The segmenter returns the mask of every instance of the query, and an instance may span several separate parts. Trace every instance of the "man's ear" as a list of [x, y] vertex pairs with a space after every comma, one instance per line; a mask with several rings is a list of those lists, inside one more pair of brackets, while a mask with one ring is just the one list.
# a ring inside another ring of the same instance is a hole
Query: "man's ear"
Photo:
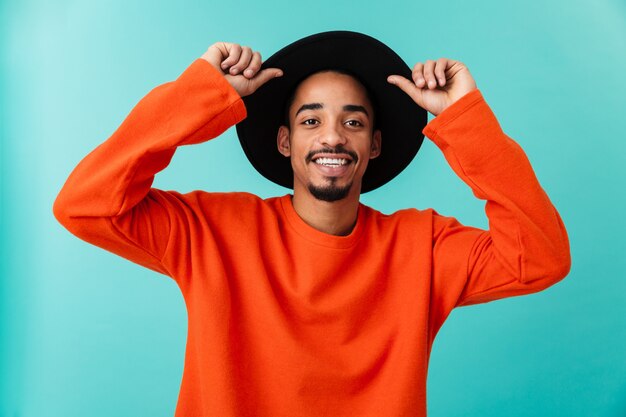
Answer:
[[284, 126], [280, 126], [277, 135], [277, 144], [278, 150], [283, 156], [287, 157], [291, 156], [290, 155], [289, 128], [283, 125]]
[[372, 137], [370, 159], [373, 159], [379, 156], [381, 152], [381, 145], [382, 135], [380, 130], [375, 130]]

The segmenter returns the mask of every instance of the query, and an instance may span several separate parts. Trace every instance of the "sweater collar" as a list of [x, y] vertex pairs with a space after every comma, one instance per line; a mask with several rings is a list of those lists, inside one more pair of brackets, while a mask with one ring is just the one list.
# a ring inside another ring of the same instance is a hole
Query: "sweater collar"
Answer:
[[302, 237], [316, 244], [333, 248], [349, 248], [355, 245], [359, 239], [365, 226], [367, 215], [367, 211], [363, 205], [359, 204], [357, 219], [355, 226], [350, 234], [346, 236], [338, 236], [325, 233], [318, 230], [309, 225], [302, 220], [295, 210], [292, 203], [292, 195], [288, 194], [280, 198], [281, 205], [286, 218], [289, 224], [294, 231]]

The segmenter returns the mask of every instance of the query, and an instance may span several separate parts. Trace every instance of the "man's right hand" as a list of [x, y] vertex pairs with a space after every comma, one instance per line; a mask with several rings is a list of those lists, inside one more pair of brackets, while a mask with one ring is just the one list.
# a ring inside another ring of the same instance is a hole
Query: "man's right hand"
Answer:
[[252, 51], [250, 47], [243, 47], [238, 44], [223, 42], [219, 42], [210, 46], [201, 58], [206, 60], [224, 75], [227, 80], [242, 98], [243, 97], [251, 94], [259, 88], [263, 84], [272, 79], [283, 75], [282, 70], [275, 68], [269, 68], [259, 71], [261, 67], [262, 62], [260, 53]]

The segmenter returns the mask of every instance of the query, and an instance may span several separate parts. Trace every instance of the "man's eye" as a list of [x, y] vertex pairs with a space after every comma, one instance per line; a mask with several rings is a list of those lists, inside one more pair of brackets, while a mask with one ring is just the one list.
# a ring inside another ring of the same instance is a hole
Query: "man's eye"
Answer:
[[302, 124], [307, 125], [313, 125], [318, 124], [318, 121], [314, 119], [307, 119], [303, 121]]
[[363, 126], [363, 124], [357, 120], [349, 120], [345, 123], [348, 125], [352, 127], [358, 127]]

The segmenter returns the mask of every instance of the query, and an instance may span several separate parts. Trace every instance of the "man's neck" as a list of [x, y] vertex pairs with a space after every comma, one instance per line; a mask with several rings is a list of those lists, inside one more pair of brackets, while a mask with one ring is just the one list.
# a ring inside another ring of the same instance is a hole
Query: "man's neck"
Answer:
[[351, 233], [356, 223], [357, 219], [359, 203], [359, 193], [355, 193], [351, 191], [347, 197], [337, 201], [332, 202], [328, 202], [316, 199], [306, 190], [299, 190], [295, 189], [292, 201], [294, 209], [301, 219], [310, 226], [322, 232], [333, 235], [340, 236], [345, 236]]

